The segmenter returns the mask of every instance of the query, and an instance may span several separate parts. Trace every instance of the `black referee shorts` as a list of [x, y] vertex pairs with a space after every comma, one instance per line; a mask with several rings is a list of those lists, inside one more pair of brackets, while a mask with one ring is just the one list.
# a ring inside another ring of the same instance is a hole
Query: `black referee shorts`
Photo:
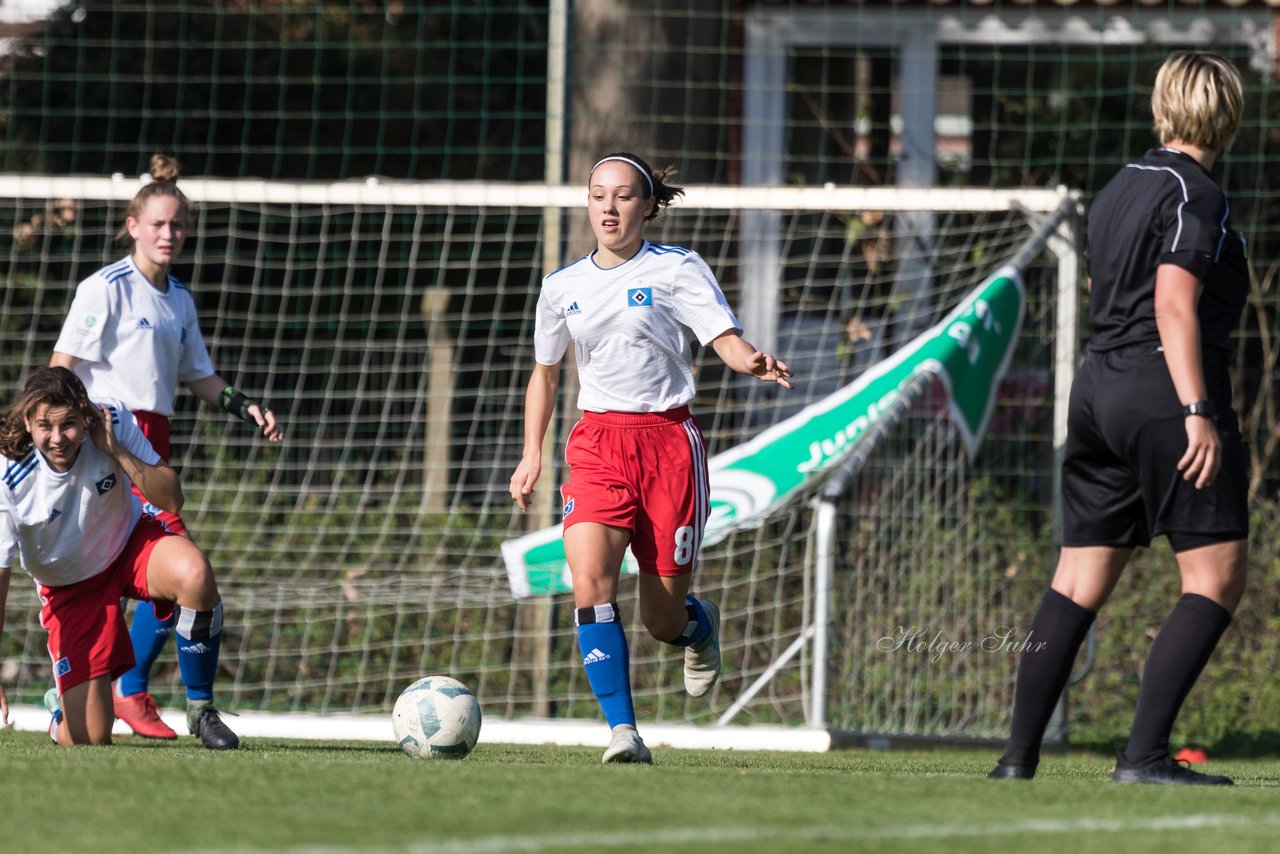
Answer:
[[1167, 535], [1175, 552], [1248, 538], [1248, 467], [1237, 418], [1232, 408], [1227, 356], [1210, 350], [1203, 359], [1208, 395], [1220, 414], [1217, 421], [1223, 459], [1215, 483], [1199, 491], [1176, 468], [1188, 445], [1183, 413], [1162, 352], [1150, 344], [1099, 353], [1088, 351], [1073, 383], [1069, 402], [1068, 433], [1062, 472], [1063, 546], [1149, 546], [1152, 536]]

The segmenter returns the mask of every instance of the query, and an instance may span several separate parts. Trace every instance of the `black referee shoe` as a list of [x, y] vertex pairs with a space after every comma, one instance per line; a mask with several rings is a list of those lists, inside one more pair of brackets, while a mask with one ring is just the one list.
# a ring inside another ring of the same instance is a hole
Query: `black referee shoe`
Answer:
[[1121, 750], [1117, 756], [1116, 765], [1112, 775], [1113, 782], [1122, 784], [1135, 783], [1188, 785], [1233, 785], [1233, 781], [1226, 776], [1205, 774], [1191, 770], [1188, 763], [1176, 760], [1167, 755], [1153, 762], [1141, 765], [1137, 765], [1127, 762]]
[[1036, 765], [1006, 764], [1002, 759], [987, 776], [988, 779], [997, 780], [1009, 779], [1028, 780], [1032, 779], [1036, 772]]
[[205, 748], [216, 750], [236, 749], [239, 745], [238, 736], [223, 723], [218, 712], [211, 704], [188, 707], [187, 720], [190, 733], [199, 737]]

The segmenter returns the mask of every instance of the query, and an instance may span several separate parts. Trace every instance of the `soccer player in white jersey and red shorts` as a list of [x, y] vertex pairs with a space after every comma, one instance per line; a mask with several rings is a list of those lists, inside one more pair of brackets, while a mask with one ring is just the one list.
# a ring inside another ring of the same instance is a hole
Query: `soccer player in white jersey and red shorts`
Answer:
[[[37, 583], [60, 702], [55, 710], [50, 735], [60, 744], [109, 744], [115, 718], [111, 681], [134, 663], [121, 606], [122, 596], [150, 602], [164, 614], [177, 611], [178, 631], [185, 643], [211, 647], [208, 655], [183, 660], [184, 681], [211, 689], [217, 669], [217, 642], [222, 630], [222, 606], [208, 558], [188, 539], [172, 533], [147, 512], [131, 488], [135, 484], [150, 503], [176, 514], [184, 498], [177, 474], [160, 459], [126, 408], [116, 402], [92, 402], [80, 380], [66, 368], [50, 367], [34, 371], [15, 405], [0, 422], [0, 452], [5, 466], [0, 489], [0, 632], [14, 558]], [[213, 705], [204, 705], [193, 728], [208, 748], [237, 748], [239, 739], [222, 723]], [[0, 685], [0, 719], [8, 720], [7, 699]]]
[[[49, 364], [70, 368], [81, 378], [93, 399], [118, 399], [133, 413], [145, 435], [166, 464], [171, 457], [170, 420], [179, 383], [186, 384], [199, 399], [222, 407], [235, 416], [259, 426], [267, 440], [280, 442], [285, 434], [272, 413], [233, 388], [215, 372], [203, 340], [192, 295], [183, 282], [169, 272], [185, 241], [190, 205], [176, 183], [179, 167], [174, 159], [156, 154], [150, 162], [152, 182], [140, 189], [131, 202], [119, 238], [133, 242], [131, 254], [86, 278], [78, 287]], [[174, 739], [177, 734], [162, 720], [148, 688], [150, 671], [173, 629], [173, 620], [160, 621], [150, 607], [135, 610], [131, 632], [136, 665], [121, 676], [116, 688], [116, 714], [140, 736]], [[149, 506], [148, 511], [174, 532], [191, 537], [179, 515]], [[212, 698], [206, 692], [186, 684], [190, 725], [194, 725], [200, 706]], [[179, 644], [179, 661], [187, 654], [203, 654], [201, 645]]]
[[565, 443], [570, 479], [561, 489], [565, 553], [572, 577], [579, 645], [588, 678], [612, 732], [604, 763], [650, 763], [652, 755], [637, 732], [629, 678], [629, 654], [616, 599], [622, 560], [629, 545], [638, 564], [641, 620], [653, 638], [685, 648], [685, 690], [695, 698], [709, 692], [720, 672], [719, 613], [715, 603], [689, 596], [690, 582], [710, 505], [705, 442], [688, 406], [695, 393], [687, 329], [735, 371], [792, 389], [789, 367], [745, 342], [737, 320], [706, 263], [694, 251], [644, 240], [642, 227], [684, 191], [666, 183], [673, 171], [654, 172], [640, 157], [622, 151], [602, 158], [590, 171], [588, 213], [598, 246], [590, 254], [544, 278], [536, 313], [535, 360], [526, 395], [523, 457], [510, 481], [510, 494], [523, 512], [540, 474], [543, 439], [555, 404], [561, 362], [571, 340], [574, 344], [581, 388], [578, 405], [585, 412]]

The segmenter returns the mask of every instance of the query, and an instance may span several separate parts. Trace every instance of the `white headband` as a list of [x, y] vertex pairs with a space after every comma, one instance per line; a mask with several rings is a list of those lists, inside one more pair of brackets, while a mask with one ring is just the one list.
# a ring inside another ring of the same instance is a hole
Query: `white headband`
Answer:
[[634, 167], [644, 178], [648, 186], [650, 196], [653, 196], [655, 192], [654, 182], [651, 176], [645, 168], [635, 161], [629, 158], [620, 156], [608, 156], [598, 161], [591, 169], [589, 175], [593, 175], [595, 170], [602, 164], [609, 161], [618, 161], [626, 163]]

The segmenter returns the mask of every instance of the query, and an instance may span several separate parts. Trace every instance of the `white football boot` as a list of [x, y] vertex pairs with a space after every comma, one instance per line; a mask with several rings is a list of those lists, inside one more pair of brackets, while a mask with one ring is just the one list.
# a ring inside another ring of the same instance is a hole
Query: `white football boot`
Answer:
[[613, 728], [611, 741], [602, 758], [602, 763], [608, 764], [615, 763], [652, 764], [652, 753], [644, 743], [635, 728], [625, 725], [620, 725]]
[[699, 600], [711, 623], [711, 635], [700, 644], [686, 647], [684, 653], [684, 683], [686, 691], [692, 697], [701, 697], [707, 694], [715, 684], [721, 671], [721, 656], [719, 638], [720, 615], [718, 606], [710, 600]]

